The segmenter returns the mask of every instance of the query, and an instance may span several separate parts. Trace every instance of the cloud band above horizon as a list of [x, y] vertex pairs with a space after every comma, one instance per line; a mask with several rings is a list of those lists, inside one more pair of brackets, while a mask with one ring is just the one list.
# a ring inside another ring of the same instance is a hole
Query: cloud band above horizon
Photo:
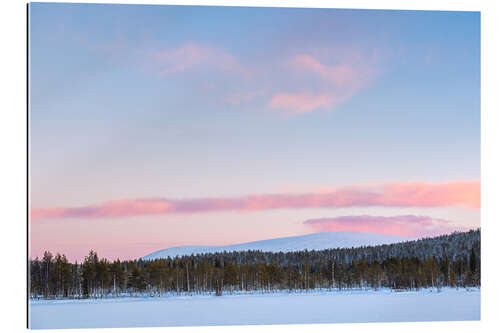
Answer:
[[98, 219], [103, 218], [122, 218], [149, 215], [158, 215], [180, 213], [199, 213], [221, 211], [258, 211], [278, 209], [367, 207], [371, 206], [392, 207], [421, 207], [425, 208], [446, 207], [458, 207], [470, 209], [480, 209], [480, 181], [466, 182], [432, 183], [420, 182], [390, 183], [377, 186], [356, 186], [344, 187], [326, 192], [318, 193], [288, 194], [259, 194], [233, 198], [223, 197], [188, 199], [145, 198], [110, 201], [98, 204], [79, 207], [52, 207], [31, 209], [31, 220], [70, 218]]
[[319, 232], [366, 232], [391, 235], [409, 237], [428, 237], [446, 234], [456, 231], [465, 231], [466, 229], [453, 226], [449, 220], [434, 218], [427, 216], [404, 215], [398, 216], [378, 216], [362, 215], [360, 216], [342, 216], [330, 218], [323, 218], [306, 220], [302, 223], [308, 226]]

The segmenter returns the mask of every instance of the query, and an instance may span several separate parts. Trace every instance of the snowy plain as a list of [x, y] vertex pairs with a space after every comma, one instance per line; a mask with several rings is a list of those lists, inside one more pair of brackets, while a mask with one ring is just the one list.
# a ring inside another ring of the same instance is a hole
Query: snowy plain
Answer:
[[73, 300], [50, 300], [30, 301], [30, 329], [80, 328], [141, 327], [225, 325], [341, 323], [428, 321], [468, 321], [480, 319], [480, 289], [471, 290], [446, 288], [440, 291], [432, 290], [397, 292], [388, 290], [370, 291], [314, 291], [290, 293], [286, 292], [241, 294], [226, 294], [222, 296], [204, 295], [182, 295], [158, 297], [127, 297], [103, 299]]

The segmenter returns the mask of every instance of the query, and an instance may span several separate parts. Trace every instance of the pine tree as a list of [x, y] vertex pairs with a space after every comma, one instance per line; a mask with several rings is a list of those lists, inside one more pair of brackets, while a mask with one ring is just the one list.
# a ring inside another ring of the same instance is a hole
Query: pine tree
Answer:
[[385, 287], [400, 290], [411, 290], [430, 287], [439, 289], [444, 286], [468, 287], [480, 285], [480, 231], [465, 232], [397, 244], [344, 249], [331, 249], [319, 251], [300, 251], [285, 253], [276, 253], [257, 251], [246, 251], [196, 255], [146, 261], [141, 260], [115, 261], [111, 263], [104, 258], [100, 259], [94, 251], [90, 251], [81, 264], [70, 264], [64, 255], [57, 253], [55, 257], [47, 250], [42, 259], [29, 260], [29, 287], [30, 297], [58, 298], [103, 297], [110, 294], [116, 296], [122, 293], [136, 294], [161, 295], [165, 292], [213, 292], [220, 296], [224, 291], [247, 290], [273, 291], [278, 290], [307, 290], [317, 288], [371, 288], [376, 289]]

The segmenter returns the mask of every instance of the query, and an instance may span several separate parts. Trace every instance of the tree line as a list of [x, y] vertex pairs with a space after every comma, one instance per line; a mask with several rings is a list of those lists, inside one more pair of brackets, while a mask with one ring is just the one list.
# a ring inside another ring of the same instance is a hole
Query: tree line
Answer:
[[64, 254], [53, 254], [46, 251], [41, 259], [29, 260], [29, 294], [31, 298], [88, 298], [120, 296], [126, 295], [157, 296], [174, 293], [213, 293], [220, 296], [223, 292], [248, 291], [271, 292], [281, 290], [295, 291], [321, 288], [326, 289], [371, 289], [390, 288], [396, 290], [417, 290], [421, 288], [464, 287], [480, 286], [480, 229], [441, 236], [387, 245], [332, 249], [317, 251], [278, 252], [246, 251], [214, 253], [150, 260], [111, 261], [99, 257], [92, 249], [82, 262], [70, 263]]

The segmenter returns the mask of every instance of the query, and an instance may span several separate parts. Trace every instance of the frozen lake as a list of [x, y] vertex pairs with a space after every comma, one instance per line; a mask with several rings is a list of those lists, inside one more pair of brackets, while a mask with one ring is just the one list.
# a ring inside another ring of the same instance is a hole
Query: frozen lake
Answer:
[[459, 321], [480, 319], [480, 290], [471, 291], [451, 289], [444, 289], [440, 292], [427, 290], [416, 292], [366, 291], [316, 291], [305, 293], [297, 293], [247, 294], [215, 296], [171, 296], [159, 298], [121, 298], [97, 300], [74, 300], [30, 301], [30, 327], [35, 329], [52, 328], [96, 328], [119, 327], [175, 326], [287, 324], [326, 323], [381, 322], [422, 321]]

